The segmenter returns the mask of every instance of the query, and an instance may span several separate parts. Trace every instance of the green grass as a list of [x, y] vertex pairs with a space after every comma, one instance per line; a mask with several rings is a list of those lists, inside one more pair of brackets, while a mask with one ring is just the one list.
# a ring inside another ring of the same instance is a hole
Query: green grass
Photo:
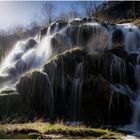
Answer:
[[30, 138], [51, 138], [98, 138], [117, 139], [121, 139], [121, 138], [124, 134], [118, 132], [114, 132], [110, 130], [106, 129], [96, 128], [92, 128], [84, 126], [74, 126], [62, 124], [61, 123], [57, 124], [44, 123], [36, 122], [34, 123], [16, 124], [1, 124], [0, 127], [0, 138], [7, 138], [5, 139], [12, 138], [12, 139], [19, 138], [25, 138], [23, 139]]
[[13, 94], [17, 92], [13, 89], [7, 88], [7, 89], [2, 90], [1, 89], [0, 94]]

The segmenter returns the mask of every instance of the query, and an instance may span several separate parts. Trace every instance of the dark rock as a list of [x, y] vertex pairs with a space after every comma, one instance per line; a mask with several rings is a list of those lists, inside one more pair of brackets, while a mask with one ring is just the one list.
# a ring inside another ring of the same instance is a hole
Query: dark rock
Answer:
[[85, 50], [78, 48], [68, 50], [65, 52], [56, 56], [46, 63], [43, 70], [44, 73], [38, 72], [34, 72], [25, 74], [19, 81], [16, 87], [18, 91], [22, 96], [25, 103], [30, 109], [34, 111], [36, 115], [42, 116], [42, 115], [52, 118], [71, 120], [81, 120], [87, 122], [92, 122], [100, 124], [125, 124], [130, 122], [131, 113], [130, 102], [129, 94], [123, 94], [121, 90], [117, 92], [110, 86], [114, 84], [128, 85], [129, 89], [134, 89], [133, 86], [132, 81], [134, 77], [134, 71], [131, 66], [131, 62], [128, 62], [127, 53], [120, 49], [118, 52], [113, 50], [108, 51], [103, 53], [87, 54]]
[[86, 54], [85, 50], [84, 50], [80, 48], [73, 48], [75, 49], [68, 50], [63, 53], [58, 55], [53, 58], [47, 63], [46, 64], [44, 67], [44, 70], [43, 71], [47, 73], [50, 78], [52, 78], [53, 74], [53, 70], [57, 70], [57, 72], [59, 73], [58, 71], [60, 71], [61, 74], [62, 72], [62, 62], [63, 64], [63, 68], [65, 73], [71, 76], [74, 76], [75, 72], [75, 69], [78, 64], [83, 60], [83, 58]]
[[53, 33], [56, 26], [56, 23], [54, 23], [50, 25], [51, 27], [50, 28], [50, 32]]
[[51, 114], [53, 109], [53, 104], [51, 91], [51, 87], [49, 79], [46, 74], [36, 71], [33, 72], [24, 74], [20, 79], [16, 86], [17, 90], [22, 96], [23, 101], [30, 110], [32, 112], [34, 112], [36, 116], [43, 115], [48, 117], [49, 115], [49, 118]]
[[65, 20], [61, 20], [63, 21], [59, 21], [59, 30], [60, 30], [66, 26], [67, 26], [68, 22]]
[[74, 19], [74, 20], [70, 22], [70, 24], [76, 26], [74, 25], [79, 25], [81, 21], [81, 19]]
[[6, 91], [3, 91], [3, 94], [0, 95], [0, 121], [1, 119], [5, 119], [9, 117], [11, 116], [9, 115], [14, 115], [18, 113], [21, 115], [23, 112], [24, 114], [24, 108], [21, 95], [17, 93], [8, 93], [10, 94], [4, 93]]
[[131, 53], [127, 55], [127, 60], [133, 64], [134, 65], [138, 64], [137, 63], [137, 58], [139, 54], [133, 53]]
[[94, 31], [96, 32], [95, 33], [97, 32], [95, 30], [97, 29], [95, 27], [94, 30], [92, 26], [82, 25], [81, 25], [79, 33], [80, 37], [79, 35], [79, 43], [81, 47], [82, 45], [82, 47], [87, 45], [87, 42], [90, 40], [92, 36]]
[[78, 31], [80, 35], [80, 26], [74, 26], [72, 27], [68, 30], [68, 36], [69, 36], [71, 40], [73, 45], [76, 46], [80, 46], [80, 38], [78, 38]]
[[89, 17], [88, 20], [88, 22], [93, 22], [93, 18], [91, 17]]
[[122, 30], [118, 29], [117, 29], [113, 31], [112, 36], [112, 48], [121, 47], [123, 47], [122, 49], [124, 49], [124, 47], [123, 48], [124, 45], [124, 36]]
[[131, 116], [132, 111], [130, 105], [130, 100], [128, 96], [123, 94], [114, 92], [110, 89], [109, 84], [110, 83], [100, 76], [99, 77], [91, 76], [91, 78], [87, 79], [83, 84], [82, 96], [81, 101], [81, 115], [80, 115], [82, 120], [86, 120], [90, 122], [93, 122], [99, 124], [112, 124], [116, 125], [121, 124], [126, 124], [130, 122]]
[[26, 50], [33, 48], [37, 43], [34, 39], [29, 39], [26, 43]]
[[88, 19], [87, 18], [83, 18], [82, 21], [82, 23], [84, 23], [88, 22]]
[[47, 32], [49, 25], [48, 27], [44, 27], [44, 28], [40, 30], [40, 34], [41, 38], [40, 39], [46, 35], [47, 33]]

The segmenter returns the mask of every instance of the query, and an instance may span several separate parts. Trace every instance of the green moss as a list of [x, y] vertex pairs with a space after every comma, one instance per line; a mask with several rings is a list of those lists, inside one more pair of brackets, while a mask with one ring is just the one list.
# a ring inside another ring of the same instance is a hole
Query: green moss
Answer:
[[65, 72], [66, 73], [70, 75], [73, 75], [75, 71], [75, 69], [77, 65], [77, 64], [81, 62], [86, 53], [83, 49], [79, 48], [73, 48], [75, 49], [71, 49], [66, 51], [62, 53], [57, 55], [46, 63], [43, 70], [45, 72], [50, 76], [48, 77], [52, 77], [56, 68], [58, 69], [56, 70], [61, 72], [62, 67], [62, 63], [63, 61], [63, 65]]
[[106, 139], [112, 138], [110, 139], [115, 138], [120, 139], [124, 134], [118, 132], [114, 132], [110, 130], [98, 128], [92, 128], [84, 126], [70, 126], [62, 124], [57, 124], [41, 123], [37, 123], [37, 122], [35, 123], [17, 124], [1, 124], [0, 129], [0, 138], [57, 138], [58, 135], [60, 139], [61, 138], [108, 138]]
[[8, 88], [6, 89], [5, 89], [1, 91], [0, 90], [0, 94], [13, 94], [17, 92], [13, 89]]

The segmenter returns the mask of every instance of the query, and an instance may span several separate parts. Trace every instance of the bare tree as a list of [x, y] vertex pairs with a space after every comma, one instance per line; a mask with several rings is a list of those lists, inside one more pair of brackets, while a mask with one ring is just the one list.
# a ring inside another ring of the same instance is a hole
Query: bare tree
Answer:
[[73, 2], [70, 7], [70, 9], [68, 13], [68, 17], [71, 18], [76, 18], [80, 16], [80, 13], [78, 11], [77, 6], [75, 2]]
[[57, 17], [58, 20], [62, 19], [63, 20], [67, 19], [71, 19], [75, 18], [80, 17], [80, 12], [79, 14], [77, 7], [78, 9], [77, 4], [77, 2], [73, 2], [70, 6], [69, 10], [66, 12], [61, 12]]
[[59, 20], [65, 20], [69, 18], [67, 13], [61, 12], [57, 17], [56, 19]]
[[98, 7], [97, 4], [97, 2], [95, 1], [90, 1], [92, 0], [88, 1], [80, 1], [76, 3], [82, 8], [84, 13], [85, 13], [85, 15], [90, 17], [91, 16], [95, 15], [96, 17]]
[[42, 12], [45, 17], [47, 18], [47, 22], [51, 23], [54, 18], [54, 14], [56, 9], [56, 6], [51, 2], [45, 2], [45, 3], [42, 8]]

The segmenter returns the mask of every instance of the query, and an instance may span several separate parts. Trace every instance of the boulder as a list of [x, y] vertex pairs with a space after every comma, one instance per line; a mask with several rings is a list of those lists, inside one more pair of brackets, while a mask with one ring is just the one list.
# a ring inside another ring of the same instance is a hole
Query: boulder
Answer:
[[[116, 83], [122, 84], [126, 84], [130, 86], [131, 88], [135, 90], [136, 89], [135, 76], [135, 70], [131, 61], [129, 61], [128, 57], [128, 53], [118, 48], [116, 48], [107, 51], [103, 53], [98, 53], [87, 55], [85, 56], [84, 60], [85, 74], [86, 78], [90, 77], [90, 75], [94, 75], [98, 76], [100, 74], [107, 80], [114, 84], [118, 84]], [[135, 82], [132, 82], [133, 81]]]
[[25, 104], [27, 107], [31, 112], [32, 114], [33, 112], [35, 116], [43, 116], [50, 117], [51, 113], [52, 115], [53, 106], [52, 91], [51, 84], [47, 75], [47, 74], [39, 72], [40, 71], [32, 71], [34, 72], [27, 73], [22, 76], [16, 86], [18, 92], [22, 95], [22, 99]]
[[112, 34], [112, 48], [121, 47], [122, 47], [123, 50], [124, 48], [124, 36], [122, 30], [118, 29], [115, 29]]
[[98, 124], [112, 124], [110, 125], [126, 124], [130, 122], [131, 121], [131, 117], [132, 111], [130, 105], [130, 100], [128, 96], [121, 93], [114, 92], [111, 88], [110, 90], [110, 83], [101, 76], [95, 77], [97, 76], [91, 76], [90, 78], [85, 81], [84, 80], [81, 100], [81, 110], [80, 119], [88, 122], [92, 122]]
[[30, 39], [26, 42], [25, 46], [26, 44], [26, 50], [33, 48], [37, 43], [34, 39]]

